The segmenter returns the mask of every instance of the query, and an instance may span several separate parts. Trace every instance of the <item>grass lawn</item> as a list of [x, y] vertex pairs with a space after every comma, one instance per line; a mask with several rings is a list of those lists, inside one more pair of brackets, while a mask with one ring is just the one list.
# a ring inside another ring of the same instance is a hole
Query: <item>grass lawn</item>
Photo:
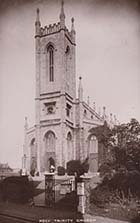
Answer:
[[[112, 203], [108, 204], [107, 204], [101, 207], [97, 207], [95, 204], [91, 204], [90, 207], [90, 214], [98, 215], [99, 216], [108, 217], [114, 219], [120, 220], [129, 221], [134, 218], [140, 216], [140, 210], [138, 210], [135, 205], [135, 207], [131, 207], [125, 206], [123, 207], [118, 204], [112, 204], [114, 203], [110, 204]], [[140, 218], [138, 222], [135, 223], [140, 223]]]

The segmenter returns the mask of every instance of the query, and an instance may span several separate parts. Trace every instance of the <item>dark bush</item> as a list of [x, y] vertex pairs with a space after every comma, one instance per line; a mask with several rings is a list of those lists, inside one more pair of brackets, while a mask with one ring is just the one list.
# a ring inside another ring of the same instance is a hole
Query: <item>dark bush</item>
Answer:
[[58, 166], [57, 171], [58, 175], [60, 176], [64, 176], [65, 174], [65, 168], [61, 166]]
[[112, 168], [111, 164], [106, 162], [107, 163], [104, 163], [99, 167], [98, 172], [99, 172], [101, 177], [107, 176], [112, 174], [113, 171]]
[[82, 164], [80, 160], [72, 160], [67, 163], [67, 174], [70, 175], [75, 175], [75, 173], [76, 173], [78, 177], [84, 174], [85, 173], [87, 173], [89, 168], [88, 159], [87, 157], [86, 159]]
[[125, 196], [127, 197], [129, 193], [129, 191], [134, 195], [140, 197], [140, 189], [139, 185], [140, 179], [140, 173], [137, 171], [126, 171], [120, 170], [112, 177], [113, 178], [107, 181], [105, 177], [103, 182], [104, 184], [106, 180], [106, 185], [107, 183], [111, 191], [120, 190], [118, 191], [123, 191]]
[[91, 191], [91, 197], [90, 195], [91, 201], [91, 202], [98, 206], [103, 205], [108, 202], [111, 201], [115, 201], [116, 203], [116, 199], [123, 199], [124, 197], [128, 200], [131, 193], [131, 197], [132, 196], [140, 198], [140, 189], [139, 185], [140, 179], [140, 173], [137, 171], [126, 171], [126, 169], [122, 168], [120, 169], [110, 178], [107, 176], [104, 177], [102, 181], [96, 188]]
[[79, 174], [80, 171], [81, 173], [81, 165], [80, 160], [72, 160], [68, 162], [67, 163], [67, 174], [70, 175], [75, 175], [75, 173]]
[[11, 176], [13, 177], [8, 177], [3, 180], [1, 184], [1, 188], [4, 202], [5, 201], [9, 201], [19, 203], [24, 203], [28, 202], [32, 197], [33, 199], [33, 193], [34, 189], [33, 186], [33, 182], [29, 181], [28, 176]]
[[140, 216], [137, 216], [135, 217], [129, 221], [132, 223], [140, 223]]
[[105, 204], [109, 202], [110, 196], [111, 195], [109, 189], [107, 185], [101, 185], [103, 184], [100, 185], [99, 184], [96, 188], [91, 190], [90, 195], [90, 199], [91, 203], [92, 203], [101, 208], [104, 207]]
[[83, 168], [84, 173], [88, 173], [89, 167], [89, 161], [88, 163], [89, 158], [86, 158], [85, 161], [84, 160], [82, 164], [81, 164]]
[[35, 169], [33, 169], [30, 171], [30, 174], [33, 178], [35, 175]]

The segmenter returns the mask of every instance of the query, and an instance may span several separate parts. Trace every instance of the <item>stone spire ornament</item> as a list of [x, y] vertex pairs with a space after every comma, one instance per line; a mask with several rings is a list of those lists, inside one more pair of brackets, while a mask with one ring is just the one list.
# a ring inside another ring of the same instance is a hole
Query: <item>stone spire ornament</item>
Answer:
[[64, 30], [65, 26], [65, 19], [64, 6], [64, 1], [62, 0], [61, 3], [61, 10], [59, 18], [60, 18], [60, 24], [61, 28], [63, 28]]
[[75, 33], [74, 20], [74, 19], [72, 16], [71, 21], [71, 31], [74, 35]]
[[79, 79], [79, 83], [78, 94], [79, 101], [83, 101], [83, 92], [82, 81], [82, 77], [80, 75]]
[[72, 16], [71, 23], [71, 34], [73, 42], [75, 43], [75, 35], [76, 33], [74, 25], [74, 18]]
[[35, 24], [36, 28], [36, 35], [39, 35], [40, 33], [40, 28], [41, 26], [39, 12], [40, 12], [39, 8], [37, 8], [36, 13], [36, 20]]
[[114, 116], [114, 125], [118, 124], [117, 123], [117, 119], [115, 114]]
[[36, 11], [37, 15], [36, 18], [36, 22], [40, 22], [40, 18], [39, 15], [40, 11], [38, 7]]
[[112, 116], [113, 116], [111, 112], [110, 115], [110, 121], [112, 124], [113, 120]]
[[105, 121], [106, 117], [106, 108], [107, 107], [103, 106], [103, 118]]
[[25, 118], [25, 122], [24, 127], [26, 131], [28, 128], [28, 121], [26, 116]]

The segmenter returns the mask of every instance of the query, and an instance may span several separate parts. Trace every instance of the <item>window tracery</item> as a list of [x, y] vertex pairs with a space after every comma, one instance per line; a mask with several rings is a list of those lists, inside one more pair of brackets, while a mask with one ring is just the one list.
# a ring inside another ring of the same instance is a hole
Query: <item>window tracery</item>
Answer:
[[49, 81], [52, 82], [54, 81], [54, 47], [51, 45], [49, 45], [47, 49], [48, 57], [48, 63], [49, 77]]

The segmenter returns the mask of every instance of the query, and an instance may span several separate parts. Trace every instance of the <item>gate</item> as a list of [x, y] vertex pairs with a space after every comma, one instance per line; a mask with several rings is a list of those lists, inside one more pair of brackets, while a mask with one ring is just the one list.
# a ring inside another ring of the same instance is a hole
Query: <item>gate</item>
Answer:
[[55, 203], [55, 180], [54, 173], [49, 173], [45, 174], [45, 205], [48, 207], [52, 207]]

